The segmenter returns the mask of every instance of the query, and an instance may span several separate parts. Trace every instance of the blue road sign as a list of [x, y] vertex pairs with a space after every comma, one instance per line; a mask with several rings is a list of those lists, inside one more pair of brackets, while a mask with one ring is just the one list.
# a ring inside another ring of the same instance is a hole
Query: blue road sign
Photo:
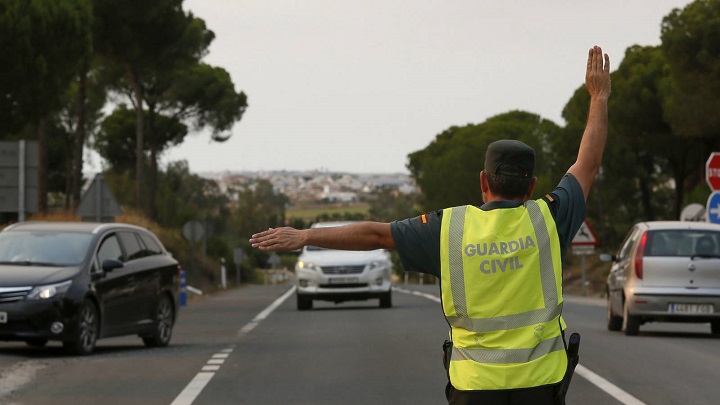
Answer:
[[708, 199], [706, 210], [708, 219], [708, 221], [712, 223], [716, 223], [720, 224], [720, 191], [713, 191]]

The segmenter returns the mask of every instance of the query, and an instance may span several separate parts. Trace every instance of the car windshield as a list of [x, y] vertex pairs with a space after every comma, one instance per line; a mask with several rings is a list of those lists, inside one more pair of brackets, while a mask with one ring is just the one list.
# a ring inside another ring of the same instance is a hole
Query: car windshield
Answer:
[[88, 252], [92, 238], [91, 234], [67, 232], [11, 231], [13, 232], [0, 232], [0, 264], [6, 264], [52, 266], [72, 266], [79, 265], [85, 258]]
[[720, 257], [720, 232], [705, 230], [682, 229], [680, 230], [657, 230], [649, 233], [648, 247], [646, 247], [645, 256], [668, 256], [713, 257]]

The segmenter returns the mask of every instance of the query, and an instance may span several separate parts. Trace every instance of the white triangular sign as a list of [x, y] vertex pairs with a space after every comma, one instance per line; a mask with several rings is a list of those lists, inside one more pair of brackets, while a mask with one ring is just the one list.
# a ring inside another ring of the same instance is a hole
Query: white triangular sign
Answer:
[[599, 243], [597, 238], [594, 232], [590, 226], [586, 221], [584, 221], [570, 244], [577, 245], [596, 245]]

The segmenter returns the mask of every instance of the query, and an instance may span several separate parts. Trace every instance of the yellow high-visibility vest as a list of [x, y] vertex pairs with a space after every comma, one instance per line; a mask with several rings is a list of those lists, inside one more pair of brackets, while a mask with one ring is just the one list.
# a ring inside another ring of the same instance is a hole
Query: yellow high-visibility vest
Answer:
[[441, 230], [441, 288], [443, 311], [451, 327], [452, 353], [450, 358], [449, 375], [452, 385], [459, 390], [494, 390], [533, 387], [556, 383], [562, 380], [567, 364], [567, 356], [561, 333], [565, 326], [561, 316], [562, 304], [562, 276], [560, 246], [555, 224], [546, 202], [541, 199], [527, 201], [523, 206], [485, 211], [472, 206], [448, 208], [443, 211]]

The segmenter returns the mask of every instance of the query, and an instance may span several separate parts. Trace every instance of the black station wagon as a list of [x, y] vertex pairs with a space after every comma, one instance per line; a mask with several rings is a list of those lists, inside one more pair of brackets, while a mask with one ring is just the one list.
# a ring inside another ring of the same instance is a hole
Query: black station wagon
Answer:
[[0, 341], [23, 341], [32, 346], [44, 346], [50, 341], [60, 341], [69, 352], [81, 355], [91, 354], [95, 348], [97, 339], [116, 336], [137, 334], [148, 347], [160, 347], [169, 345], [179, 306], [180, 266], [153, 233], [141, 227], [116, 223], [58, 222], [23, 222], [6, 227], [0, 234]]

